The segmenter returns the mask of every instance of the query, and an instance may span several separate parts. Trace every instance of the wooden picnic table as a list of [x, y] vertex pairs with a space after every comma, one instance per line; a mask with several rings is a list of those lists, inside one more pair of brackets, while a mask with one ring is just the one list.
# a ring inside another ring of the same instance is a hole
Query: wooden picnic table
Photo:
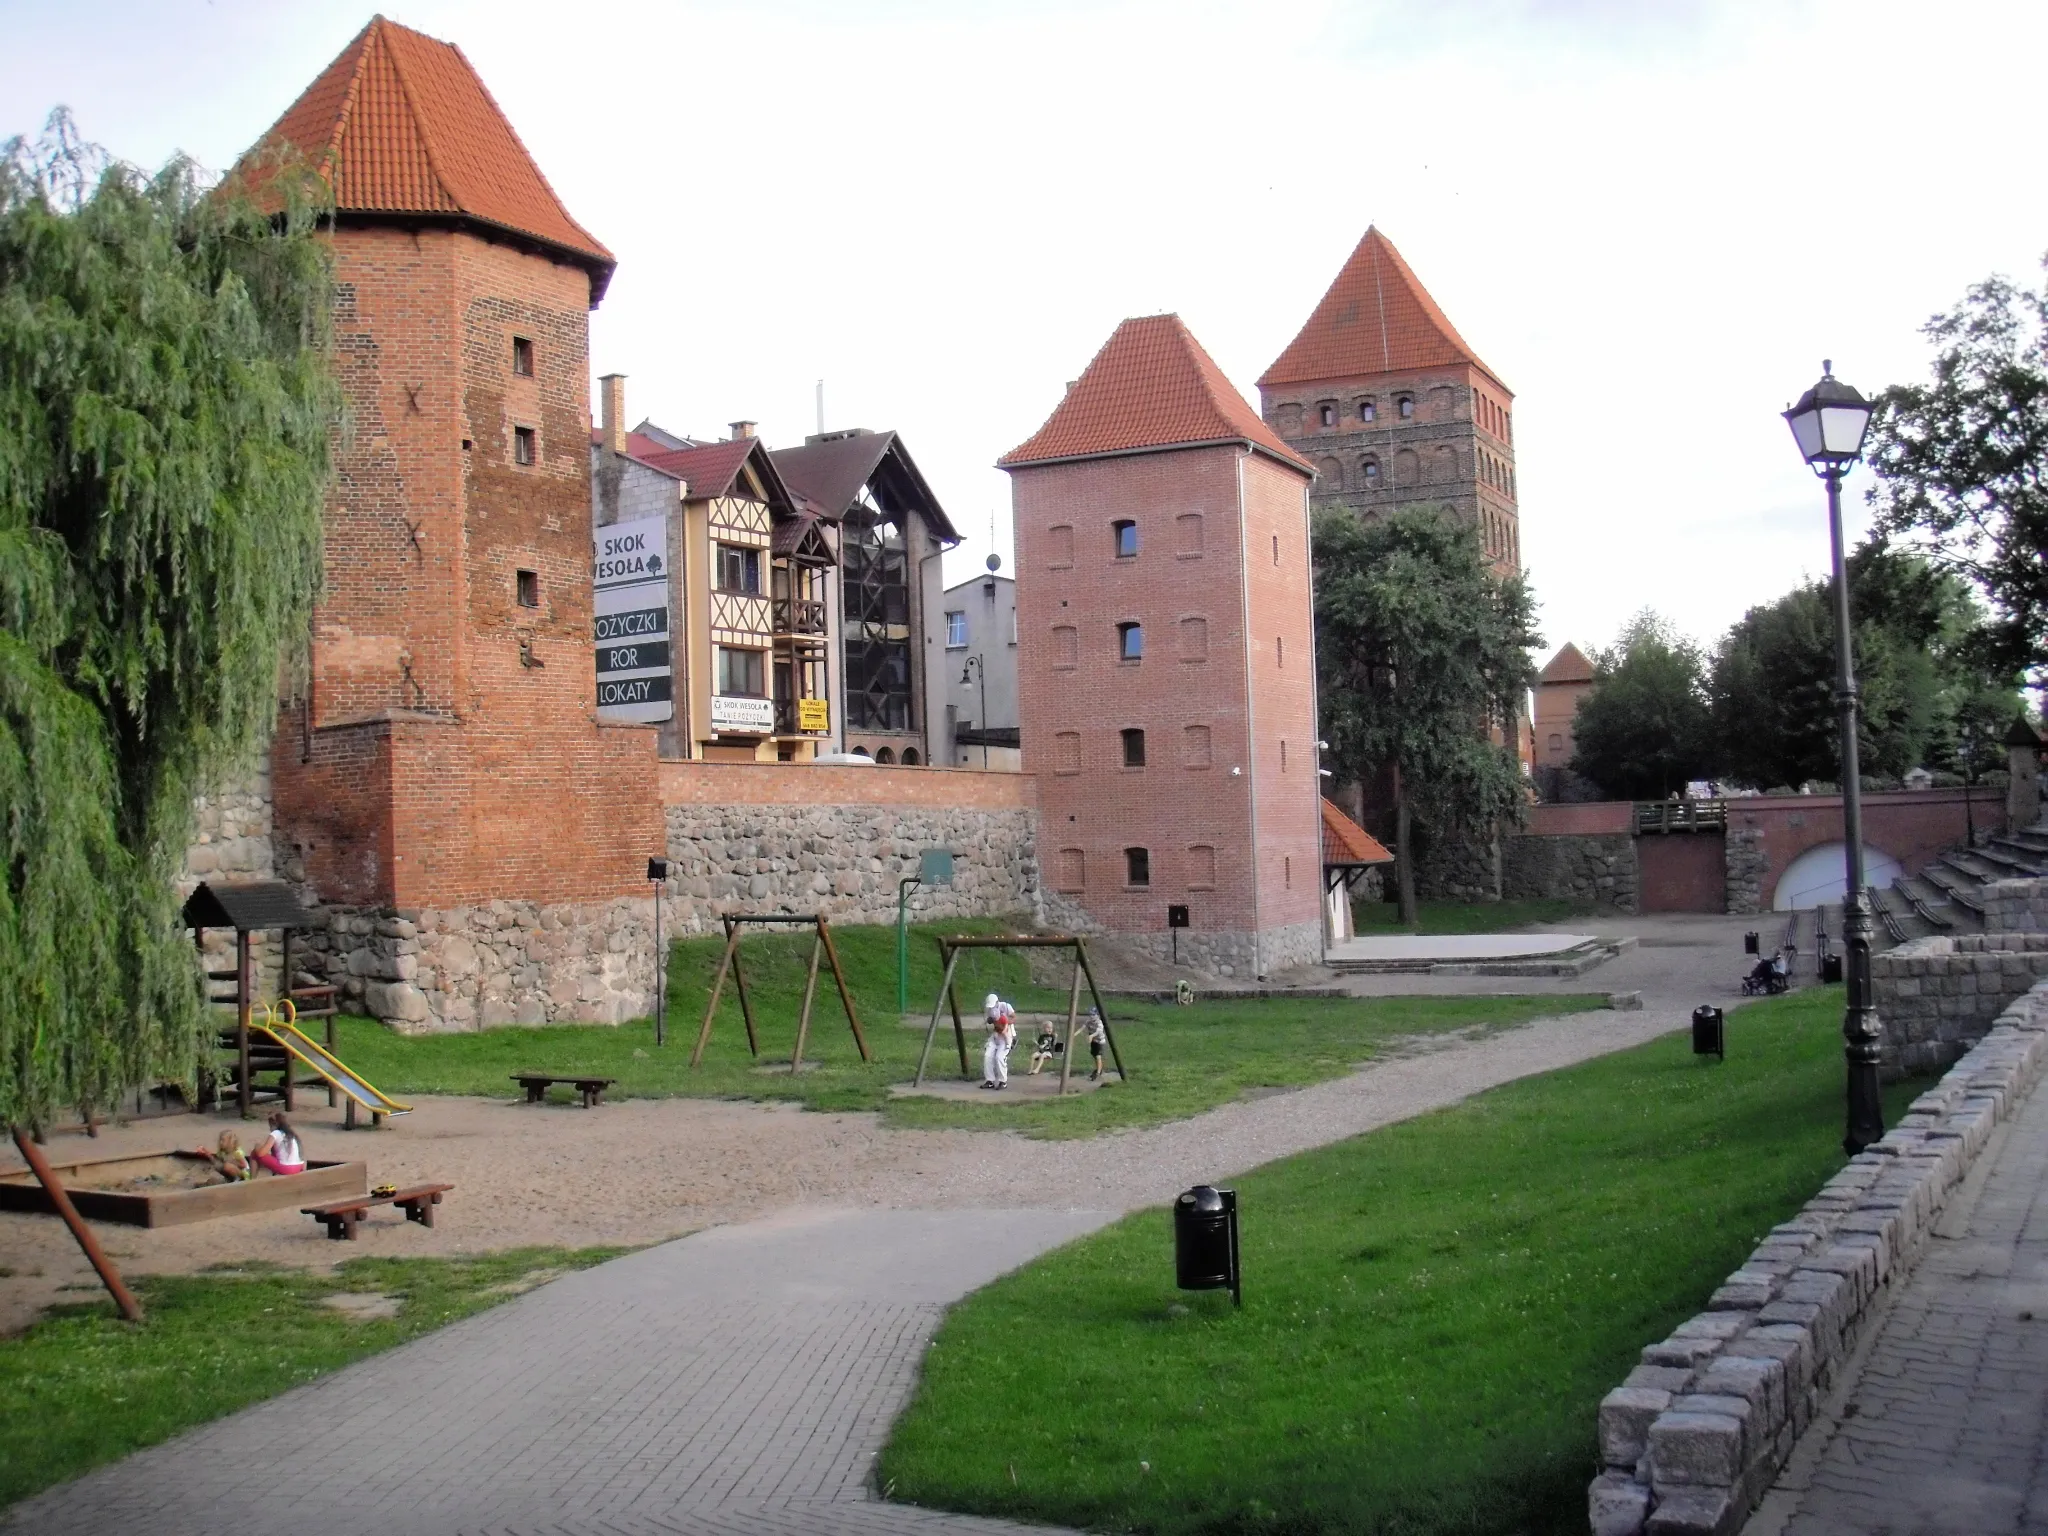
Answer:
[[354, 1241], [362, 1218], [373, 1207], [387, 1204], [404, 1210], [407, 1220], [431, 1228], [434, 1224], [434, 1209], [441, 1201], [443, 1194], [453, 1189], [453, 1184], [431, 1184], [393, 1191], [387, 1194], [372, 1194], [302, 1209], [302, 1213], [325, 1223], [329, 1239]]
[[573, 1085], [581, 1097], [581, 1104], [583, 1108], [599, 1107], [604, 1091], [617, 1083], [615, 1078], [590, 1075], [531, 1073], [515, 1073], [510, 1076], [525, 1088], [527, 1104], [544, 1103], [549, 1088], [557, 1084]]

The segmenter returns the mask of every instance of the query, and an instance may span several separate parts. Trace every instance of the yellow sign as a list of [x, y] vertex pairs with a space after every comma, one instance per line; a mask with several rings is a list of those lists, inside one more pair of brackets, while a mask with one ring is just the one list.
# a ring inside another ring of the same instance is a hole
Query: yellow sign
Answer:
[[797, 722], [799, 730], [805, 732], [824, 732], [829, 730], [829, 705], [827, 700], [821, 698], [803, 697], [797, 701]]

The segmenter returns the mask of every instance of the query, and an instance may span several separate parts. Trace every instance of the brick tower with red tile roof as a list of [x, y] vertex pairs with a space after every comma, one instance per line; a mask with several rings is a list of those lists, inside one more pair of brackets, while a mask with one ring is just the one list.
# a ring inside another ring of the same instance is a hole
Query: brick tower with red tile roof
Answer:
[[1179, 957], [1208, 971], [1246, 977], [1317, 960], [1321, 953], [1321, 830], [1307, 516], [1310, 469], [1236, 392], [1176, 315], [1125, 320], [1038, 431], [998, 462], [1011, 475], [1017, 552], [1020, 723], [1026, 763], [1039, 782], [1041, 885], [1050, 922], [1114, 934], [1163, 959], [1174, 951], [1169, 913], [1186, 908]]
[[1299, 333], [1259, 380], [1264, 419], [1289, 447], [1314, 465], [1318, 476], [1312, 499], [1317, 509], [1343, 508], [1365, 517], [1408, 505], [1443, 505], [1479, 528], [1485, 549], [1500, 572], [1521, 567], [1512, 424], [1512, 394], [1460, 335], [1389, 240], [1370, 227]]
[[[615, 267], [613, 257], [564, 207], [459, 49], [376, 17], [296, 101], [257, 146], [295, 148], [334, 186], [335, 345], [350, 416], [326, 513], [326, 589], [314, 615], [309, 687], [285, 708], [272, 749], [276, 844], [319, 901], [355, 910], [354, 928], [381, 941], [381, 958], [352, 958], [351, 1005], [423, 1027], [619, 1016], [644, 1009], [652, 946], [639, 942], [623, 972], [616, 937], [646, 903], [645, 856], [664, 847], [653, 731], [595, 720], [589, 451], [588, 318]], [[543, 931], [512, 970], [493, 973], [470, 942], [437, 945], [428, 936], [511, 925]]]

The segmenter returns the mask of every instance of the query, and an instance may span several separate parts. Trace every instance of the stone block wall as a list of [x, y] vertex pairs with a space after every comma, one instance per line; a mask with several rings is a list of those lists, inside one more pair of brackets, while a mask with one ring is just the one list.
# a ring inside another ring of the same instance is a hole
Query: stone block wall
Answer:
[[1987, 933], [2048, 933], [2048, 878], [2025, 878], [1996, 881], [1986, 885], [1981, 893], [1984, 904], [1984, 925]]
[[1505, 899], [1568, 899], [1608, 910], [1630, 913], [1639, 911], [1640, 875], [1635, 839], [1625, 833], [1569, 835], [1526, 834], [1509, 838], [1504, 846], [1502, 894]]
[[1464, 902], [1483, 902], [1500, 900], [1503, 893], [1503, 853], [1499, 841], [1475, 834], [1443, 834], [1435, 836], [1418, 836], [1415, 875], [1418, 899]]
[[1730, 826], [1724, 838], [1724, 857], [1727, 912], [1732, 915], [1752, 915], [1764, 911], [1762, 892], [1769, 869], [1769, 860], [1762, 833], [1759, 829]]
[[[1258, 933], [1186, 929], [1179, 932], [1177, 943], [1172, 930], [1114, 933], [1115, 946], [1163, 965], [1173, 965], [1209, 976], [1246, 981], [1302, 966], [1319, 964], [1323, 957], [1323, 929], [1320, 921], [1269, 928]], [[1077, 903], [1049, 889], [1043, 895], [1038, 917], [1046, 927], [1061, 932], [1085, 935], [1106, 932], [1102, 925]], [[1048, 963], [1042, 976], [1035, 966], [1034, 979], [1045, 985], [1063, 985], [1070, 972], [1061, 955], [1058, 963]]]
[[2048, 975], [2048, 931], [1929, 937], [1910, 941], [1871, 958], [1875, 998], [1885, 1040], [1885, 1072], [1891, 1079], [1944, 1067], [1957, 1060], [1989, 1029], [2001, 1010]]
[[[292, 877], [289, 870], [279, 871], [273, 847], [271, 785], [267, 756], [243, 774], [232, 777], [219, 789], [194, 800], [194, 831], [175, 890], [181, 904], [202, 881], [227, 884]], [[281, 953], [275, 934], [252, 934], [252, 952], [260, 995], [269, 996], [281, 990], [279, 968]], [[208, 930], [203, 957], [207, 970], [230, 970], [235, 966], [234, 936], [229, 930]]]
[[2007, 1005], [1994, 1026], [1883, 1139], [1850, 1161], [1794, 1218], [1773, 1228], [1751, 1257], [1712, 1294], [1708, 1308], [1641, 1353], [1641, 1363], [1600, 1404], [1597, 1441], [1603, 1470], [1589, 1487], [1589, 1525], [1595, 1536], [1733, 1536], [1781, 1470], [1858, 1343], [1876, 1303], [1910, 1268], [1948, 1200], [2005, 1116], [2013, 1112], [2048, 1065], [2048, 983]]

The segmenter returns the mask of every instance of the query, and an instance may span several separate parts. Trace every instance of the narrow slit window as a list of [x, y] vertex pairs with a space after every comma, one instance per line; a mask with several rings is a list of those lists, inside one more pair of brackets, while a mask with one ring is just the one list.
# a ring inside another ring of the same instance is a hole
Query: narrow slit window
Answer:
[[1125, 661], [1140, 661], [1143, 655], [1143, 635], [1142, 626], [1134, 621], [1117, 624], [1119, 659]]
[[536, 430], [529, 427], [515, 427], [514, 432], [514, 455], [515, 463], [522, 466], [532, 466], [536, 461]]
[[1413, 418], [1415, 403], [1413, 397], [1404, 395], [1397, 399], [1397, 414], [1399, 418], [1405, 420]]
[[1134, 520], [1120, 520], [1112, 523], [1114, 556], [1119, 559], [1135, 558], [1138, 552], [1138, 528]]
[[527, 608], [538, 608], [540, 604], [540, 594], [538, 572], [531, 570], [521, 569], [516, 572], [515, 583], [516, 599], [519, 606]]
[[534, 349], [532, 339], [515, 336], [512, 341], [512, 368], [515, 375], [531, 377], [534, 373]]
[[1144, 767], [1146, 763], [1145, 732], [1140, 728], [1124, 728], [1121, 733], [1123, 765], [1127, 767]]

